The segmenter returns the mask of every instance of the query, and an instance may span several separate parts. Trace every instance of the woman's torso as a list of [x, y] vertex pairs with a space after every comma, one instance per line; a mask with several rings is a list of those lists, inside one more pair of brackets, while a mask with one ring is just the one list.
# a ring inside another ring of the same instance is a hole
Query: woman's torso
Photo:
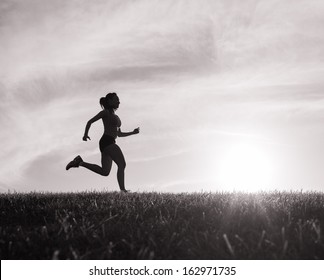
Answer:
[[117, 138], [117, 135], [118, 129], [121, 125], [121, 121], [118, 116], [113, 113], [109, 112], [110, 111], [105, 110], [105, 114], [103, 118], [102, 119], [104, 127], [104, 134], [110, 135], [111, 136], [115, 138]]

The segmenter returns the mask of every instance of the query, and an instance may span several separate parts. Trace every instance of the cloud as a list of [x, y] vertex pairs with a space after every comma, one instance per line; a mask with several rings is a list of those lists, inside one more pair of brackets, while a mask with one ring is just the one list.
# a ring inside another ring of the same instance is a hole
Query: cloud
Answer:
[[[168, 23], [151, 24], [154, 19], [150, 11], [154, 3], [143, 1], [135, 2], [123, 1], [123, 4], [119, 4], [115, 1], [105, 2], [97, 1], [97, 5], [79, 1], [77, 5], [67, 4], [57, 1], [49, 5], [45, 5], [38, 1], [27, 1], [22, 4], [18, 2], [10, 11], [4, 12], [5, 18], [1, 34], [6, 43], [2, 48], [2, 53], [7, 54], [2, 57], [2, 62], [6, 66], [2, 73], [7, 83], [14, 83], [17, 79], [26, 80], [43, 75], [51, 75], [68, 71], [81, 72], [85, 71], [89, 74], [89, 68], [96, 71], [96, 67], [118, 71], [122, 67], [164, 67], [168, 65], [175, 67], [193, 61], [189, 65], [198, 61], [201, 57], [199, 53], [199, 45], [204, 46], [197, 40], [191, 40], [189, 36], [196, 33], [181, 34], [177, 27], [181, 27], [181, 21]], [[180, 34], [184, 42], [179, 41], [173, 44]], [[194, 58], [193, 51], [200, 57]], [[200, 35], [193, 35], [198, 39]], [[14, 38], [10, 35], [15, 32]]]
[[245, 80], [247, 75], [253, 78], [268, 69], [265, 74], [273, 69], [287, 70], [297, 64], [315, 62], [323, 56], [323, 39], [319, 31], [323, 25], [320, 12], [324, 8], [320, 2], [310, 4], [303, 1], [295, 2], [261, 1], [250, 1], [242, 7], [238, 1], [226, 2], [205, 1], [198, 5], [194, 1], [184, 2], [162, 1], [96, 1], [90, 5], [87, 1], [66, 2], [62, 1], [54, 1], [45, 5], [43, 1], [16, 2], [2, 11], [3, 21], [1, 34], [4, 42], [1, 53], [6, 54], [1, 57], [4, 67], [2, 73], [5, 82], [11, 84], [17, 81], [34, 79], [38, 80], [40, 76], [53, 76], [59, 80], [67, 74], [71, 79], [80, 76], [79, 80], [106, 80], [111, 82], [115, 80], [130, 81], [166, 76], [170, 79], [176, 74], [192, 73], [197, 75], [209, 72], [233, 77], [231, 82], [239, 77], [238, 73], [243, 76], [241, 80]]

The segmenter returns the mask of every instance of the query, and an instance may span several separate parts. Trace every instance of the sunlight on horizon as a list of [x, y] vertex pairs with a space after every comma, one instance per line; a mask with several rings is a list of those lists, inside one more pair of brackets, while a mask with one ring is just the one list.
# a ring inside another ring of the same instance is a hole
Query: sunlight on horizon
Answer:
[[267, 188], [272, 180], [275, 169], [275, 163], [271, 154], [263, 147], [250, 143], [239, 143], [229, 146], [221, 161], [219, 173], [219, 182], [221, 186], [234, 189], [248, 191], [256, 191]]

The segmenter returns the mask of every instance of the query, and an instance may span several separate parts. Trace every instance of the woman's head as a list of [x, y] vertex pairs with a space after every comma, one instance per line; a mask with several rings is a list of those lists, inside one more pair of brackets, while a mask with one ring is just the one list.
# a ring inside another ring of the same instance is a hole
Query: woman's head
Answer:
[[100, 103], [101, 107], [105, 109], [110, 111], [114, 111], [118, 108], [120, 103], [117, 94], [114, 92], [110, 93], [109, 93], [104, 97], [100, 98]]

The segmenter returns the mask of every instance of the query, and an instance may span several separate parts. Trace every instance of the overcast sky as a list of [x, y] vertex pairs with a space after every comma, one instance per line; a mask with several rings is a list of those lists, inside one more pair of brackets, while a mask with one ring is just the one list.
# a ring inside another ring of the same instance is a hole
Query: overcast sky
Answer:
[[130, 131], [140, 125], [141, 134], [117, 140], [127, 160], [126, 185], [129, 189], [142, 191], [256, 190], [260, 189], [324, 190], [324, 35], [324, 2], [320, 0], [206, 0], [202, 1], [190, 0], [113, 0], [72, 1], [56, 0], [1, 0], [0, 5], [0, 138], [1, 148], [0, 187], [2, 191], [49, 191], [118, 190], [115, 165], [109, 177], [102, 177], [82, 168], [65, 171], [65, 165], [79, 153], [87, 162], [100, 163], [98, 144], [103, 128], [100, 122], [95, 123], [90, 131], [91, 142], [82, 142], [86, 122], [100, 111], [99, 98], [112, 91], [117, 92], [121, 102], [120, 109], [116, 112], [122, 120], [122, 131]]

